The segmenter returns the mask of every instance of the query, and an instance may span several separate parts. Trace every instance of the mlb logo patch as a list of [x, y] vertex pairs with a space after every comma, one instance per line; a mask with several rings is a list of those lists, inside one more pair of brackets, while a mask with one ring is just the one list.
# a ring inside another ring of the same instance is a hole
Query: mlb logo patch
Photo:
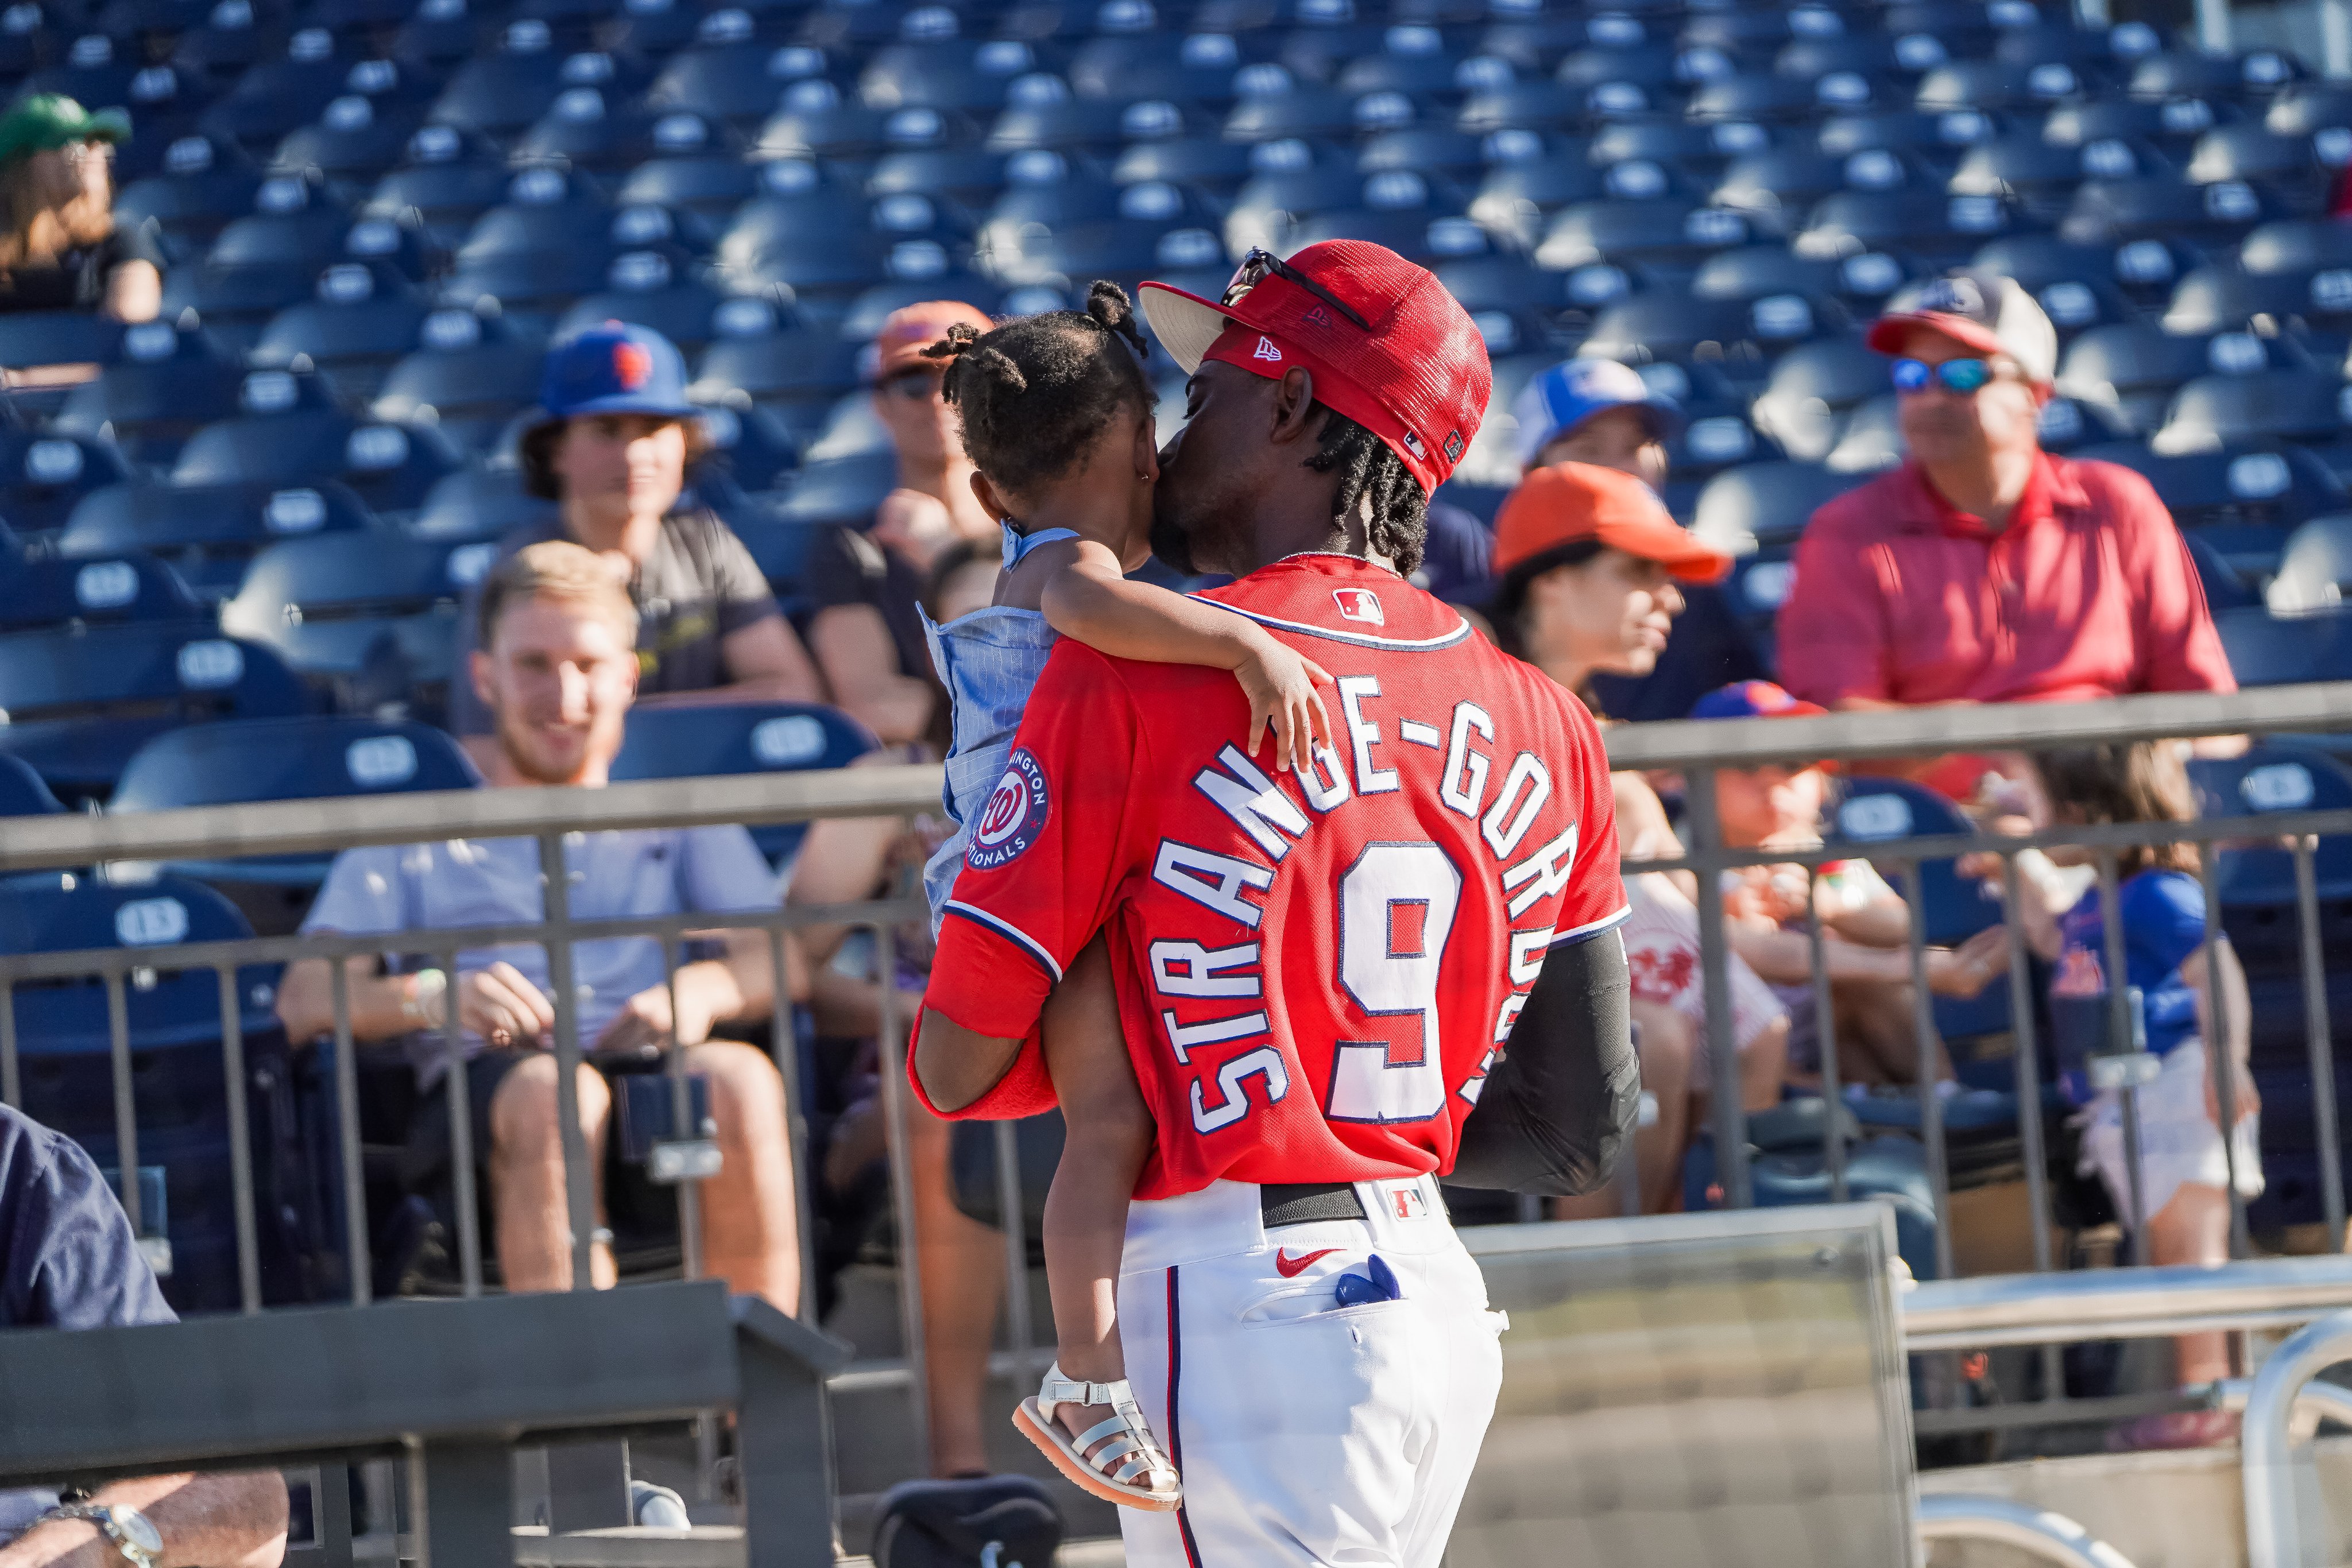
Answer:
[[1333, 591], [1333, 596], [1343, 619], [1377, 626], [1384, 624], [1384, 612], [1380, 600], [1373, 591], [1366, 589], [1341, 589]]
[[636, 391], [643, 388], [650, 377], [653, 360], [647, 349], [639, 344], [625, 341], [615, 345], [614, 351], [614, 369], [615, 377], [624, 391]]
[[1415, 432], [1408, 429], [1403, 432], [1402, 441], [1416, 460], [1426, 461], [1427, 452], [1423, 443]]
[[1267, 337], [1262, 335], [1259, 339], [1252, 357], [1256, 360], [1280, 362], [1283, 357], [1281, 350]]
[[1389, 1196], [1395, 1218], [1401, 1220], [1412, 1220], [1424, 1218], [1429, 1215], [1426, 1194], [1417, 1186], [1400, 1186], [1391, 1189]]

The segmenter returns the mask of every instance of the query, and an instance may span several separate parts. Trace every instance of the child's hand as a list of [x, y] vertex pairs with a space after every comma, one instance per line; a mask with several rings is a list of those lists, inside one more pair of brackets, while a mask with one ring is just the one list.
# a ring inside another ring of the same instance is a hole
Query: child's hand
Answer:
[[1255, 757], [1263, 736], [1270, 732], [1275, 747], [1276, 771], [1292, 770], [1306, 758], [1311, 741], [1331, 746], [1334, 733], [1317, 686], [1334, 684], [1334, 677], [1321, 666], [1269, 636], [1257, 641], [1234, 671], [1251, 706], [1245, 735], [1244, 753]]

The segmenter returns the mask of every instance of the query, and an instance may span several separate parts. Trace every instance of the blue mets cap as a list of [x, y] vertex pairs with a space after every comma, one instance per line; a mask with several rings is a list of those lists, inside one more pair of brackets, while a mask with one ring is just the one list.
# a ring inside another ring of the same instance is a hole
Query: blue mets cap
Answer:
[[684, 419], [700, 413], [685, 396], [687, 374], [680, 352], [663, 335], [643, 327], [611, 320], [581, 332], [549, 350], [543, 368], [541, 403], [549, 419], [561, 419], [604, 414], [643, 414]]
[[1530, 380], [1514, 401], [1512, 411], [1517, 425], [1515, 442], [1518, 462], [1523, 469], [1533, 465], [1545, 447], [1596, 414], [1613, 408], [1634, 407], [1643, 410], [1656, 439], [1672, 440], [1685, 423], [1681, 409], [1670, 397], [1653, 392], [1633, 368], [1613, 360], [1576, 358], [1550, 367]]

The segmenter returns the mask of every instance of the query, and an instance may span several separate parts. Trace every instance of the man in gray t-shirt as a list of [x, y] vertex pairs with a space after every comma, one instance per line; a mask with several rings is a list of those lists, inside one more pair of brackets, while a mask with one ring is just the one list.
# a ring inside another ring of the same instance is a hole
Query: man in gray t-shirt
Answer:
[[[599, 555], [626, 585], [638, 612], [639, 701], [823, 701], [823, 683], [744, 544], [718, 517], [703, 508], [679, 509], [687, 467], [704, 454], [698, 410], [686, 401], [684, 361], [666, 339], [646, 328], [609, 322], [576, 335], [549, 350], [541, 394], [545, 418], [520, 437], [520, 457], [526, 488], [558, 504], [554, 515], [508, 535], [499, 546], [499, 563], [533, 543], [567, 538]], [[457, 670], [450, 695], [450, 727], [485, 768], [492, 747], [490, 717], [462, 672], [476, 647], [474, 607], [460, 619]]]
[[[557, 1023], [547, 956], [536, 943], [465, 948], [448, 973], [391, 939], [383, 956], [346, 960], [347, 1009], [356, 1040], [404, 1040], [427, 1094], [409, 1151], [407, 1176], [419, 1185], [441, 1176], [450, 1150], [446, 1027], [453, 1010], [460, 1027], [476, 1150], [487, 1166], [498, 1258], [509, 1290], [565, 1289], [572, 1260], [551, 1044]], [[653, 1054], [673, 1039], [687, 1048], [688, 1071], [708, 1079], [723, 1167], [701, 1187], [709, 1271], [793, 1312], [802, 1282], [782, 1078], [769, 1057], [744, 1044], [709, 1040], [715, 1025], [771, 1017], [775, 988], [766, 932], [744, 928], [698, 938], [668, 980], [656, 938], [627, 936], [579, 941], [572, 948], [577, 1041], [592, 1064]], [[565, 540], [526, 547], [493, 571], [481, 591], [479, 641], [466, 672], [492, 723], [488, 786], [604, 785], [638, 676], [635, 610], [619, 583], [592, 552]], [[338, 856], [303, 930], [384, 936], [539, 922], [545, 913], [536, 841], [452, 839], [430, 843], [352, 849]], [[569, 836], [564, 847], [572, 917], [585, 920], [773, 912], [781, 899], [775, 877], [741, 827], [614, 831]], [[291, 1040], [307, 1043], [334, 1031], [333, 974], [327, 958], [290, 964], [280, 987], [278, 1009]], [[593, 1064], [578, 1077], [581, 1119], [592, 1150], [601, 1152], [613, 1096]], [[804, 996], [794, 942], [785, 936], [790, 994]], [[594, 1249], [600, 1285], [613, 1277], [609, 1245]]]

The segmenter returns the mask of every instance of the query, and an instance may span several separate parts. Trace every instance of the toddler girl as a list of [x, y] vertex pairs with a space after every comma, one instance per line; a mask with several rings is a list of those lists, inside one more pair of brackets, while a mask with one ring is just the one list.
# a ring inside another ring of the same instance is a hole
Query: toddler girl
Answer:
[[[1145, 350], [1128, 297], [1113, 284], [1095, 283], [1085, 312], [1061, 311], [1013, 321], [982, 334], [961, 324], [926, 353], [950, 361], [942, 393], [958, 412], [977, 499], [1004, 528], [1003, 563], [992, 606], [927, 629], [935, 664], [952, 698], [953, 747], [947, 760], [947, 808], [958, 829], [925, 868], [935, 927], [966, 851], [971, 821], [1005, 772], [1024, 707], [1057, 636], [1070, 636], [1112, 656], [1232, 669], [1252, 705], [1245, 747], [1254, 754], [1270, 728], [1276, 768], [1286, 768], [1331, 731], [1315, 686], [1332, 677], [1239, 614], [1124, 578], [1147, 561], [1157, 460], [1152, 391], [1139, 365]], [[1124, 1375], [1114, 1301], [1129, 1202], [1155, 1134], [1128, 1054], [1100, 938], [1074, 963], [1047, 1002], [1043, 1023], [1045, 1060], [1066, 1124], [1066, 1141], [1044, 1212], [1043, 1239], [1057, 1339], [1057, 1362], [1013, 1419], [1068, 1478], [1093, 1494], [1127, 1506], [1171, 1511], [1181, 1498], [1178, 1476], [1141, 1415]]]

